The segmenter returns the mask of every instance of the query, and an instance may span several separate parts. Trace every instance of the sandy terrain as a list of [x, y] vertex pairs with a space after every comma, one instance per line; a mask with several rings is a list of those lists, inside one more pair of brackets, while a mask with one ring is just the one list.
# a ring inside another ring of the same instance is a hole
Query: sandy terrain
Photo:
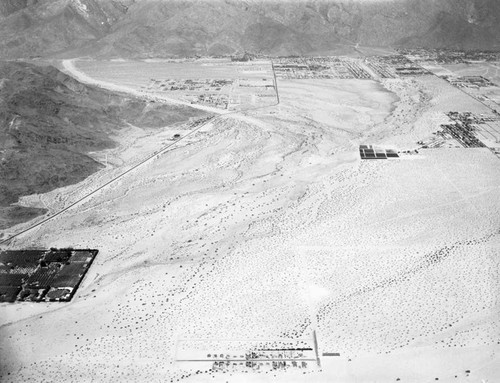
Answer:
[[[423, 151], [394, 160], [360, 161], [357, 146], [364, 143], [392, 145], [404, 149], [415, 147], [415, 141], [437, 130], [449, 108], [473, 110], [484, 107], [434, 77], [387, 81], [382, 84], [366, 80], [292, 80], [279, 82], [281, 105], [219, 117], [185, 141], [49, 223], [16, 239], [9, 247], [42, 246], [93, 247], [100, 251], [73, 301], [65, 304], [1, 304], [1, 380], [7, 382], [88, 382], [93, 381], [140, 382], [333, 382], [433, 382], [497, 382], [500, 378], [499, 272], [500, 170], [498, 158], [486, 149], [448, 149]], [[313, 330], [317, 333], [318, 352], [340, 352], [340, 357], [321, 357], [321, 368], [314, 364], [285, 371], [210, 372], [208, 362], [176, 362], [183, 341], [193, 341], [193, 357], [206, 351], [233, 352], [226, 348], [246, 349], [267, 341], [283, 342], [299, 339], [311, 342]], [[172, 132], [161, 132], [156, 136], [124, 138], [122, 149], [108, 152], [109, 167], [84, 182], [40, 197], [49, 206], [59, 208], [141, 157], [152, 153]]]

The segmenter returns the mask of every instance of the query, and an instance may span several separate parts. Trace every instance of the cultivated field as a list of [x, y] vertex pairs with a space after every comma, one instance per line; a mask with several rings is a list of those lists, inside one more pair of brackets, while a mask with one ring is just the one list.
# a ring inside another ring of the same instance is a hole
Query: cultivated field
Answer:
[[[447, 148], [411, 151], [449, 119], [448, 111], [492, 112], [485, 106], [434, 75], [376, 80], [364, 79], [278, 79], [279, 101], [239, 112], [214, 108], [214, 118], [199, 130], [57, 218], [13, 240], [7, 248], [30, 247], [97, 248], [99, 253], [70, 304], [0, 305], [1, 380], [7, 382], [76, 382], [105, 381], [128, 382], [434, 382], [495, 382], [499, 380], [500, 324], [498, 318], [500, 282], [500, 160], [487, 148]], [[193, 128], [178, 125], [146, 137], [131, 127], [118, 138], [120, 147], [94, 155], [108, 166], [79, 184], [25, 199], [24, 203], [39, 207], [42, 201], [52, 211], [60, 209], [169, 143], [173, 133], [184, 135]], [[237, 80], [250, 75], [229, 64], [216, 77], [198, 62], [179, 67], [183, 74], [162, 62], [139, 63], [134, 74], [128, 65], [127, 80], [117, 70], [123, 62], [78, 62], [75, 66], [89, 77], [79, 77], [124, 91], [139, 92], [154, 78], [225, 78]], [[409, 152], [395, 159], [360, 161], [358, 147], [362, 144], [374, 144]], [[298, 360], [297, 365], [276, 362], [286, 358]], [[249, 366], [239, 359], [254, 352]]]

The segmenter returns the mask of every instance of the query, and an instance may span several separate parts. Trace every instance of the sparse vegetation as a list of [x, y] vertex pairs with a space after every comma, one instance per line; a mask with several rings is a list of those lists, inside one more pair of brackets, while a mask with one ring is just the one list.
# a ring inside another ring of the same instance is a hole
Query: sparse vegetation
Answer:
[[[159, 1], [129, 2], [130, 13], [119, 0], [106, 5], [120, 11], [91, 32], [109, 38], [100, 47], [110, 54], [135, 51], [138, 56], [174, 47], [187, 56], [193, 38], [204, 41], [193, 49], [233, 53], [231, 46], [241, 40], [252, 49], [286, 54], [276, 69], [268, 57], [241, 63], [222, 58], [123, 60], [63, 60], [66, 71], [95, 86], [83, 85], [52, 68], [13, 63], [4, 64], [5, 80], [0, 80], [3, 143], [0, 160], [12, 180], [0, 179], [8, 205], [24, 193], [41, 193], [21, 198], [23, 206], [59, 211], [47, 221], [8, 239], [14, 228], [0, 233], [5, 248], [27, 248], [22, 257], [37, 256], [36, 247], [53, 248], [35, 268], [17, 260], [0, 265], [3, 294], [28, 300], [65, 298], [72, 293], [67, 282], [75, 282], [71, 247], [100, 249], [72, 301], [54, 310], [47, 304], [0, 304], [0, 380], [11, 383], [26, 382], [136, 381], [141, 382], [284, 382], [499, 381], [497, 357], [500, 345], [498, 318], [500, 208], [497, 115], [491, 110], [498, 90], [488, 74], [499, 75], [492, 62], [456, 67], [416, 59], [416, 54], [361, 57], [369, 48], [347, 44], [357, 57], [289, 57], [294, 51], [329, 47], [328, 32], [362, 41], [366, 23], [377, 26], [383, 16], [388, 29], [363, 37], [382, 42], [394, 24], [412, 31], [412, 19], [401, 11], [432, 15], [448, 2], [419, 1], [410, 12], [410, 0], [397, 6], [389, 2], [344, 2], [333, 8], [318, 2], [285, 2], [268, 7], [269, 2], [224, 3], [236, 16], [226, 21], [217, 10], [217, 26], [200, 28], [214, 18], [214, 2], [173, 2], [158, 8]], [[82, 13], [92, 20], [104, 2], [88, 0], [52, 1], [30, 3], [23, 33], [30, 34], [29, 12], [41, 6], [58, 23], [70, 14], [85, 31]], [[245, 87], [246, 102], [231, 102], [227, 108], [213, 108], [213, 98], [189, 105], [182, 91], [164, 87], [180, 85], [193, 92], [225, 91], [233, 97]], [[455, 33], [451, 7], [427, 35], [438, 46], [440, 34]], [[245, 30], [243, 35], [220, 36], [228, 45], [214, 44], [201, 38], [235, 22]], [[0, 13], [10, 12], [14, 21], [21, 1], [11, 0], [0, 5]], [[464, 8], [478, 37], [481, 28], [474, 18], [484, 8]], [[444, 80], [431, 70], [447, 73], [455, 69], [463, 72], [458, 82]], [[300, 31], [285, 27], [289, 16], [300, 14]], [[175, 36], [182, 24], [182, 42], [162, 32], [165, 24]], [[192, 12], [195, 5], [196, 23], [187, 24], [182, 12]], [[357, 22], [356, 13], [368, 10], [373, 17]], [[252, 11], [258, 7], [267, 14], [254, 22]], [[318, 16], [326, 29], [312, 35]], [[152, 24], [135, 28], [138, 15]], [[62, 283], [47, 291], [56, 274]], [[363, 158], [392, 157], [384, 161], [359, 160]], [[243, 23], [238, 10], [250, 13]], [[410, 45], [427, 36], [411, 37]], [[462, 86], [473, 87], [475, 93], [463, 91]], [[127, 41], [119, 32], [126, 25]], [[285, 9], [288, 16], [276, 21]]]

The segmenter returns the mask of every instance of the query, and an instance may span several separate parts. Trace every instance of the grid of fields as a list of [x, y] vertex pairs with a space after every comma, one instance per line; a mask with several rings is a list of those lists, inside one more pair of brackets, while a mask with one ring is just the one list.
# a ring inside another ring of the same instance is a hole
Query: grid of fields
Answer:
[[33, 302], [50, 301], [70, 301], [98, 252], [97, 250], [50, 249], [52, 250], [8, 250], [0, 252], [0, 302], [29, 301]]

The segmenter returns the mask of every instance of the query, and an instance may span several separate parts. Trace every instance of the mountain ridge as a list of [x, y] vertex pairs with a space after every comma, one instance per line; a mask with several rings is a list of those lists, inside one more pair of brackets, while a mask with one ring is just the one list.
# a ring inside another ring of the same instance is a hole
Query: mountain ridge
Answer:
[[44, 193], [57, 188], [79, 182], [104, 166], [87, 154], [118, 145], [111, 137], [129, 124], [142, 128], [155, 129], [175, 123], [188, 121], [190, 117], [205, 116], [204, 112], [191, 108], [150, 102], [83, 84], [51, 66], [40, 66], [19, 62], [0, 62], [0, 229], [31, 219], [46, 210], [12, 205], [18, 201], [19, 197], [36, 193]]
[[176, 1], [146, 0], [6, 0], [0, 8], [0, 53], [4, 59], [53, 56], [72, 57], [83, 55], [106, 57], [126, 57], [131, 58], [233, 54], [245, 52], [275, 55], [308, 54], [314, 52], [333, 50], [340, 46], [352, 46], [358, 44], [367, 46], [449, 48], [460, 49], [500, 49], [500, 2], [493, 0], [393, 0], [369, 2], [340, 0], [326, 1], [319, 0], [293, 1], [180, 0]]

